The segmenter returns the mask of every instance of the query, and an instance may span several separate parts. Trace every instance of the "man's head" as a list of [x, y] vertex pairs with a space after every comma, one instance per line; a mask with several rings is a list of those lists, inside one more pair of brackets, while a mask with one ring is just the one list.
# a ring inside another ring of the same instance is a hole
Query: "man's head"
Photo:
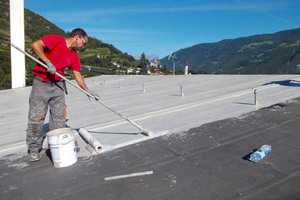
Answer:
[[85, 47], [88, 41], [88, 37], [86, 33], [83, 29], [79, 28], [74, 29], [70, 34], [69, 37], [74, 39], [74, 48], [78, 50]]
[[81, 28], [77, 28], [71, 31], [73, 32], [70, 33], [70, 37], [73, 37], [77, 35], [81, 37], [83, 37], [87, 36], [86, 32], [82, 29]]

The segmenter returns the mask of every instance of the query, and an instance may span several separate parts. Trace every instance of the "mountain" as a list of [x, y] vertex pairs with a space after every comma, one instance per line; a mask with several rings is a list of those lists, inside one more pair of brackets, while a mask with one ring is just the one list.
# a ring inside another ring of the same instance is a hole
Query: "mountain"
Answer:
[[[86, 48], [77, 52], [80, 58], [82, 65], [89, 65], [101, 68], [100, 70], [93, 70], [97, 72], [82, 72], [83, 75], [90, 76], [99, 75], [101, 71], [105, 71], [105, 73], [114, 74], [118, 73], [122, 70], [126, 71], [126, 67], [135, 66], [135, 60], [132, 56], [122, 52], [110, 44], [104, 43], [100, 40], [95, 38], [90, 37]], [[6, 89], [11, 87], [10, 62], [10, 41], [9, 0], [0, 0], [0, 89]], [[30, 44], [44, 36], [50, 34], [57, 34], [66, 37], [70, 34], [41, 16], [25, 8], [24, 10], [25, 22], [25, 48], [27, 51], [31, 49]], [[32, 70], [36, 63], [26, 57], [26, 84], [29, 85], [32, 83]], [[111, 63], [113, 62], [117, 62], [122, 65], [118, 71], [116, 66]]]
[[[175, 52], [177, 57], [176, 64], [176, 70], [183, 70], [186, 62], [188, 62], [189, 70], [198, 71], [204, 71], [212, 73], [233, 74], [279, 74], [296, 73], [296, 67], [300, 62], [300, 29], [293, 29], [291, 30], [283, 31], [272, 34], [265, 34], [239, 38], [223, 40], [215, 43], [210, 43], [198, 44]], [[168, 69], [172, 69], [172, 61], [166, 57], [160, 60], [162, 66], [166, 65]]]

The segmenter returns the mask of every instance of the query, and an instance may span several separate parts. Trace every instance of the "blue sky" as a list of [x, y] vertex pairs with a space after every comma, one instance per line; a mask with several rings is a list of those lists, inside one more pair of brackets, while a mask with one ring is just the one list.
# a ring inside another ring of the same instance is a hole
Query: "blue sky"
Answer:
[[134, 56], [143, 54], [156, 54], [161, 58], [166, 57], [169, 53], [201, 43], [207, 43], [216, 42], [225, 39], [231, 39], [258, 34], [273, 33], [284, 30], [293, 29], [300, 26], [300, 0], [214, 0], [210, 1], [204, 0], [187, 0], [183, 1], [175, 0], [154, 0], [150, 1], [136, 0], [87, 0], [83, 1], [69, 0], [53, 0], [49, 1], [33, 0], [24, 0], [24, 7], [44, 17], [64, 30], [69, 31], [78, 27], [85, 29], [90, 37], [94, 37], [102, 41], [113, 45], [120, 50]]

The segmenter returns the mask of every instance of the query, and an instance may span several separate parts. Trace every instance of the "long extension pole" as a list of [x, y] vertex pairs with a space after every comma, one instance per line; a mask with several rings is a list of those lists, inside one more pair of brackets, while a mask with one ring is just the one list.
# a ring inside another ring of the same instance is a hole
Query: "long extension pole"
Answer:
[[[60, 74], [56, 72], [55, 75], [59, 76], [61, 78], [73, 86], [80, 91], [87, 95], [91, 98], [93, 99], [114, 113], [118, 115], [122, 118], [127, 121], [131, 124], [136, 127], [141, 131], [143, 132], [141, 133], [148, 136], [152, 136], [153, 134], [153, 132], [149, 130], [141, 128], [143, 127], [139, 125], [127, 118], [125, 116], [109, 107], [101, 101], [98, 99], [97, 99], [89, 93], [84, 90], [78, 86], [73, 83], [69, 80]], [[12, 46], [30, 58], [38, 63], [45, 68], [48, 69], [48, 66], [28, 53], [24, 51], [15, 45], [13, 44], [10, 45]]]

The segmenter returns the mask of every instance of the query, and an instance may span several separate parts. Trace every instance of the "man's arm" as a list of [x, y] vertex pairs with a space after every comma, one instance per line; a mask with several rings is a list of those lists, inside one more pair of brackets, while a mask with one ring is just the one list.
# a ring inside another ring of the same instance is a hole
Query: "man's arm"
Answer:
[[31, 46], [34, 50], [35, 52], [38, 56], [38, 57], [44, 61], [48, 67], [47, 71], [51, 73], [51, 74], [55, 74], [56, 70], [55, 66], [49, 61], [45, 54], [45, 50], [46, 46], [42, 40], [38, 40], [34, 42], [31, 45]]
[[87, 88], [87, 87], [83, 78], [80, 72], [78, 71], [72, 71], [76, 81], [79, 86], [84, 90], [88, 89]]
[[92, 96], [94, 99], [99, 100], [100, 98], [100, 96], [96, 93], [91, 90], [89, 90], [85, 83], [85, 82], [80, 72], [78, 71], [73, 71], [73, 72], [75, 79], [80, 87], [88, 93], [91, 95], [86, 95], [90, 98]]
[[34, 42], [31, 45], [31, 46], [39, 58], [41, 58], [44, 62], [49, 59], [45, 56], [44, 52], [44, 48], [45, 50], [46, 46], [42, 40], [38, 40]]

